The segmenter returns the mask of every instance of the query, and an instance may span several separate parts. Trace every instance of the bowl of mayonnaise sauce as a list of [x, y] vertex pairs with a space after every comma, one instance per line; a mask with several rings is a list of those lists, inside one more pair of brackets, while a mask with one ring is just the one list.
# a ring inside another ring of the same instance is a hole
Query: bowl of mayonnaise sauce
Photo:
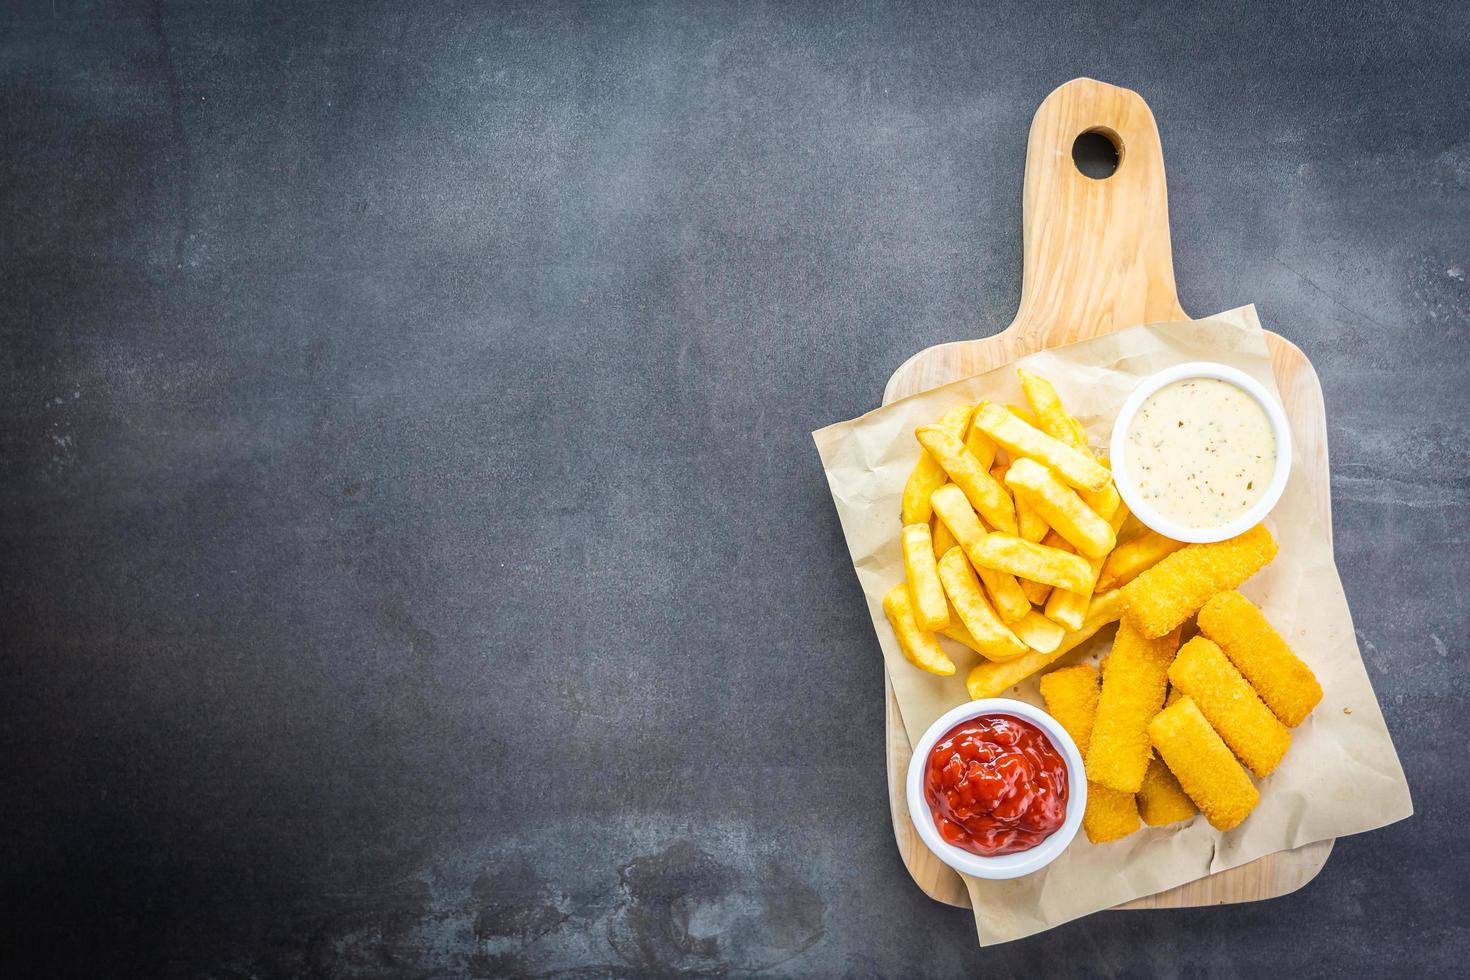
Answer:
[[1194, 544], [1230, 539], [1261, 522], [1279, 500], [1291, 472], [1292, 452], [1289, 426], [1281, 403], [1262, 384], [1238, 369], [1214, 362], [1190, 362], [1171, 367], [1146, 378], [1126, 399], [1113, 426], [1110, 449], [1115, 482], [1121, 497], [1141, 523], [1169, 538]]

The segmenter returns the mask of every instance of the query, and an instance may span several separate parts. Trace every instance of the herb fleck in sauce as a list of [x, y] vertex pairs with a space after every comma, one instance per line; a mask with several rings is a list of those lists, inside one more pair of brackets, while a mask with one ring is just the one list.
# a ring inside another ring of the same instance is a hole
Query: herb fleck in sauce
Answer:
[[1276, 441], [1268, 416], [1254, 398], [1234, 385], [1215, 379], [1194, 378], [1175, 382], [1154, 393], [1144, 403], [1129, 425], [1125, 455], [1127, 468], [1142, 497], [1161, 515], [1191, 528], [1222, 525], [1244, 514], [1265, 492], [1275, 467]]

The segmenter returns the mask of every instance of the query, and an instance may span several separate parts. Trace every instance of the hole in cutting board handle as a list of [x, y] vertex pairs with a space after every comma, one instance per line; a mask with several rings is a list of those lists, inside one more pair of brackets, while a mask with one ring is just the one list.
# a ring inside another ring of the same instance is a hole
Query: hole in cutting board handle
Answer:
[[1102, 181], [1113, 175], [1121, 164], [1123, 149], [1120, 139], [1116, 133], [1104, 128], [1094, 128], [1084, 132], [1075, 139], [1072, 149], [1072, 158], [1078, 170], [1087, 177]]

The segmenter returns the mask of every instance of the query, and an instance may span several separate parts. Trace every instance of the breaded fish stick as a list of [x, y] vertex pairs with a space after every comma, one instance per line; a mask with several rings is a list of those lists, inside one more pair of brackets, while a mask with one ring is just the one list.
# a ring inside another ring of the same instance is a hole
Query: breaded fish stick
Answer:
[[1185, 792], [1204, 814], [1214, 828], [1221, 831], [1230, 830], [1244, 820], [1259, 800], [1259, 792], [1225, 743], [1210, 725], [1191, 698], [1183, 697], [1175, 704], [1162, 711], [1148, 724], [1148, 736], [1163, 761], [1174, 774]]
[[[1090, 665], [1084, 664], [1054, 671], [1042, 677], [1039, 686], [1047, 710], [1072, 737], [1081, 752], [1086, 753], [1089, 744], [1099, 697], [1098, 671]], [[1087, 802], [1083, 818], [1083, 826], [1091, 843], [1102, 843], [1122, 838], [1139, 829], [1139, 811], [1133, 796], [1089, 781]]]
[[1168, 556], [1122, 588], [1128, 607], [1124, 617], [1144, 636], [1150, 638], [1161, 636], [1175, 629], [1198, 610], [1215, 594], [1235, 588], [1274, 558], [1278, 549], [1276, 541], [1262, 524], [1234, 538], [1212, 544], [1192, 544]]
[[1321, 700], [1323, 691], [1311, 669], [1297, 657], [1256, 606], [1238, 592], [1230, 591], [1215, 596], [1200, 610], [1198, 621], [1201, 632], [1216, 643], [1277, 717], [1290, 728], [1298, 726]]
[[1168, 669], [1177, 648], [1179, 636], [1177, 631], [1155, 639], [1146, 639], [1125, 619], [1120, 626], [1104, 670], [1098, 714], [1086, 759], [1088, 778], [1130, 795], [1139, 792], [1148, 764], [1150, 752], [1146, 729], [1150, 720], [1164, 704]]
[[1198, 812], [1194, 804], [1183, 790], [1175, 776], [1156, 755], [1151, 760], [1136, 800], [1139, 813], [1145, 823], [1151, 826], [1162, 826], [1189, 819]]
[[1185, 547], [1185, 543], [1173, 540], [1151, 530], [1146, 530], [1143, 534], [1119, 544], [1106, 558], [1099, 576], [1098, 587], [1105, 590], [1126, 585], [1144, 571], [1152, 567], [1168, 555]]
[[1167, 672], [1170, 683], [1195, 702], [1201, 712], [1240, 760], [1258, 777], [1264, 778], [1277, 766], [1290, 745], [1291, 733], [1268, 709], [1238, 670], [1234, 667], [1215, 643], [1203, 636], [1197, 636], [1183, 646]]

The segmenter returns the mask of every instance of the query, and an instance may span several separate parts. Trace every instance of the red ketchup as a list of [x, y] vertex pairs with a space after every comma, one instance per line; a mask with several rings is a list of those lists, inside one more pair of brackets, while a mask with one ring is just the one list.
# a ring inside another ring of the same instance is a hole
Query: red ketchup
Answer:
[[951, 845], [988, 858], [1034, 848], [1064, 824], [1068, 794], [1067, 764], [1049, 738], [1032, 723], [1006, 715], [984, 715], [958, 724], [939, 739], [930, 753], [925, 775], [925, 795], [941, 837]]

